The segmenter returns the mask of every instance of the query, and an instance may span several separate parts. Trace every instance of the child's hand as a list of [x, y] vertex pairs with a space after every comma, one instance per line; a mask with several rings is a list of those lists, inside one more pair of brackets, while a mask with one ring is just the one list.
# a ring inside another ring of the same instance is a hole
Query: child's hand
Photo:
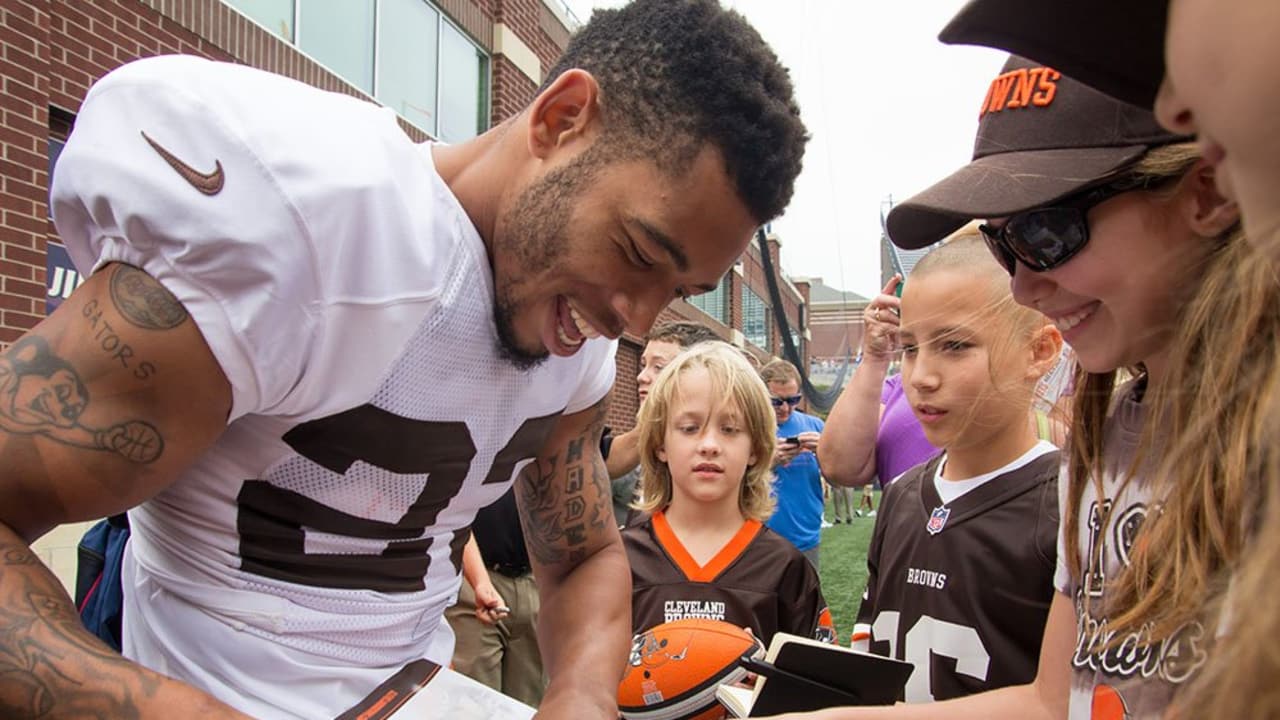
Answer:
[[888, 360], [898, 348], [898, 330], [900, 322], [900, 314], [901, 300], [893, 293], [902, 280], [901, 276], [895, 274], [876, 297], [869, 303], [864, 313], [864, 331], [862, 344], [864, 356]]

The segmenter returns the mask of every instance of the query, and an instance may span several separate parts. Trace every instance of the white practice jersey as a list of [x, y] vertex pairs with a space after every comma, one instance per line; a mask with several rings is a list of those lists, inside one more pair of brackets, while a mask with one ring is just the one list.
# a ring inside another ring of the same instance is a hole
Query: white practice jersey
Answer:
[[461, 549], [475, 511], [500, 497], [544, 441], [557, 417], [590, 408], [614, 382], [613, 342], [591, 340], [577, 353], [522, 372], [498, 355], [491, 274], [481, 237], [434, 168], [429, 146], [412, 143], [388, 109], [249, 68], [186, 57], [161, 57], [125, 65], [91, 88], [57, 168], [51, 199], [56, 225], [78, 267], [86, 272], [117, 261], [141, 268], [171, 291], [191, 314], [233, 387], [233, 411], [221, 440], [168, 489], [130, 513], [133, 531], [125, 568], [125, 654], [259, 717], [334, 717], [404, 664], [425, 655], [457, 590]]

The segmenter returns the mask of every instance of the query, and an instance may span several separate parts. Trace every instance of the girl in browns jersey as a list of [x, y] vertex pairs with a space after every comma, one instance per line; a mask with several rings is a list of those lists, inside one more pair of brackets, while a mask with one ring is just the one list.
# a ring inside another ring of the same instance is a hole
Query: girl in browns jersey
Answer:
[[[1168, 481], [1194, 492], [1216, 486], [1206, 506], [1225, 501], [1208, 522], [1202, 513], [1163, 514], [1171, 534], [1182, 538], [1180, 552], [1162, 552], [1177, 569], [1160, 573], [1167, 581], [1143, 588], [1144, 606], [1183, 614], [1202, 604], [1213, 644], [1203, 667], [1179, 694], [1169, 718], [1280, 718], [1280, 659], [1275, 638], [1280, 634], [1280, 604], [1258, 601], [1270, 597], [1280, 563], [1280, 453], [1275, 418], [1280, 417], [1280, 366], [1276, 335], [1280, 320], [1275, 259], [1280, 257], [1280, 140], [1274, 121], [1280, 106], [1280, 46], [1273, 41], [1280, 28], [1280, 3], [1243, 0], [1178, 0], [1174, 2], [1099, 3], [1058, 0], [1030, 3], [977, 0], [944, 31], [947, 41], [991, 44], [1032, 57], [1140, 107], [1152, 106], [1164, 127], [1196, 138], [1221, 194], [1238, 203], [1247, 241], [1224, 249], [1236, 258], [1206, 269], [1204, 286], [1216, 286], [1184, 327], [1183, 336], [1197, 340], [1184, 357], [1189, 361], [1182, 387], [1199, 389], [1174, 413], [1194, 419], [1169, 447], [1161, 461], [1180, 471]], [[1078, 52], [1083, 38], [1109, 36], [1124, 41], [1092, 43], [1089, 52]], [[1181, 586], [1169, 593], [1169, 579]], [[1224, 263], [1236, 276], [1223, 275]]]
[[1052, 444], [1038, 439], [1030, 420], [1036, 384], [1056, 364], [1062, 342], [1060, 333], [1040, 313], [1017, 305], [1010, 296], [1006, 274], [988, 251], [976, 229], [966, 229], [922, 259], [912, 273], [901, 302], [902, 387], [930, 443], [944, 452], [907, 471], [885, 491], [868, 553], [868, 585], [859, 613], [854, 645], [870, 631], [870, 650], [915, 664], [904, 693], [907, 702], [928, 702], [1025, 682], [1032, 678], [1051, 598], [1058, 524], [1056, 483], [1060, 455]]
[[[906, 707], [888, 712], [842, 709], [817, 715], [825, 719], [929, 717], [1100, 720], [1220, 717], [1274, 717], [1265, 700], [1275, 694], [1274, 674], [1218, 686], [1188, 709], [1178, 703], [1206, 677], [1221, 681], [1225, 670], [1258, 674], [1276, 645], [1244, 641], [1271, 628], [1268, 589], [1252, 571], [1230, 579], [1232, 570], [1250, 562], [1246, 544], [1260, 521], [1259, 472], [1274, 472], [1275, 380], [1280, 334], [1275, 268], [1240, 230], [1240, 209], [1215, 186], [1223, 171], [1218, 153], [1161, 129], [1150, 112], [1103, 95], [1033, 62], [1010, 60], [1011, 80], [1034, 71], [1057, 85], [1052, 100], [1008, 110], [1004, 83], [994, 86], [983, 112], [974, 163], [895, 208], [888, 220], [890, 236], [901, 247], [920, 247], [955, 218], [987, 217], [983, 231], [993, 252], [1010, 273], [1013, 297], [1053, 318], [1081, 366], [1061, 491], [1062, 533], [1055, 590], [1034, 681], [929, 708]], [[1239, 684], [1254, 688], [1226, 713], [1210, 701]], [[1242, 651], [1251, 665], [1214, 664], [1227, 649]], [[1213, 597], [1231, 595], [1226, 615], [1215, 615]]]
[[764, 383], [738, 350], [722, 342], [706, 342], [682, 352], [658, 376], [640, 413], [641, 509], [654, 511], [647, 521], [624, 530], [623, 537], [633, 572], [632, 630], [638, 633], [660, 624], [684, 618], [715, 619], [746, 627], [767, 644], [778, 631], [834, 642], [834, 629], [815, 569], [792, 544], [763, 525], [772, 510], [770, 468], [776, 441], [776, 421]]

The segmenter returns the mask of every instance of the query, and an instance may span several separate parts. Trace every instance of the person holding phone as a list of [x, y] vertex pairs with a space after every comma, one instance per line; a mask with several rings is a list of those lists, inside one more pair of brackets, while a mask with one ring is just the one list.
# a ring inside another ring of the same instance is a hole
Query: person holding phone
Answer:
[[768, 389], [778, 427], [779, 440], [774, 455], [775, 489], [777, 508], [768, 522], [769, 527], [792, 542], [817, 569], [819, 565], [819, 541], [824, 508], [821, 471], [816, 453], [824, 425], [823, 420], [800, 411], [797, 407], [802, 401], [799, 372], [789, 361], [775, 360], [762, 367], [760, 374]]

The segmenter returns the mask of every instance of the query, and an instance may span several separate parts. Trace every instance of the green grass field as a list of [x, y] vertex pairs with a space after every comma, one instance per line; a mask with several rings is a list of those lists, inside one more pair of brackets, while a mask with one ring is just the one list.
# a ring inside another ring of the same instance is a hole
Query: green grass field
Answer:
[[[822, 592], [831, 610], [836, 628], [838, 643], [847, 646], [866, 581], [866, 553], [876, 518], [854, 517], [852, 525], [840, 524], [821, 530], [820, 551], [820, 572]], [[834, 518], [828, 498], [825, 516], [829, 522]], [[879, 509], [880, 495], [877, 491], [874, 505]]]

